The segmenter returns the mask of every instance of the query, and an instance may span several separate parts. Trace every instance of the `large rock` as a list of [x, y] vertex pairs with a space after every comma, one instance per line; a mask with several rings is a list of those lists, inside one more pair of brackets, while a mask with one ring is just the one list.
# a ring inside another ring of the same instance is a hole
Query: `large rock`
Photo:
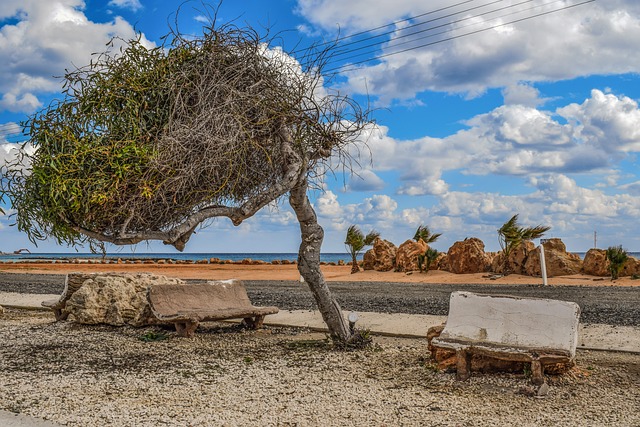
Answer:
[[481, 273], [489, 270], [491, 266], [490, 259], [484, 251], [484, 244], [479, 238], [467, 238], [463, 241], [455, 242], [452, 247], [448, 250], [446, 260], [446, 266], [448, 270], [453, 273], [460, 274]]
[[[553, 238], [547, 240], [543, 245], [545, 253], [545, 261], [547, 276], [550, 277], [579, 274], [582, 272], [583, 266], [582, 260], [577, 254], [567, 253], [565, 244], [559, 238]], [[525, 265], [525, 274], [531, 276], [541, 276], [540, 253], [538, 249], [530, 252]]]
[[406, 272], [417, 271], [419, 270], [418, 259], [418, 255], [425, 253], [429, 246], [421, 239], [419, 241], [407, 240], [398, 247], [396, 255], [395, 267], [395, 271], [400, 272]]
[[629, 256], [622, 269], [619, 274], [620, 277], [631, 276], [640, 274], [640, 262], [636, 258]]
[[602, 249], [591, 248], [585, 255], [583, 262], [583, 273], [589, 275], [605, 277], [606, 276], [610, 276], [609, 266], [609, 262], [606, 257], [606, 251]]
[[[606, 250], [602, 249], [590, 249], [586, 254], [583, 263], [583, 270], [584, 274], [605, 277], [612, 275], [609, 269], [610, 264], [606, 256]], [[619, 274], [620, 277], [631, 276], [640, 274], [640, 261], [633, 257], [629, 256]]]
[[397, 248], [394, 244], [386, 240], [376, 238], [373, 244], [373, 248], [369, 250], [364, 254], [363, 261], [363, 270], [388, 271], [394, 270]]
[[80, 288], [71, 297], [66, 304], [66, 309], [74, 318], [77, 322], [85, 324], [107, 324], [117, 326], [129, 325], [134, 326], [141, 326], [158, 323], [152, 314], [146, 296], [148, 287], [158, 284], [185, 284], [180, 279], [148, 274], [107, 273], [105, 274], [97, 274], [92, 278], [86, 280]]
[[[529, 254], [533, 252], [535, 248], [535, 244], [530, 241], [526, 241], [510, 251], [508, 265], [509, 273], [514, 274], [526, 274], [526, 267], [525, 267]], [[505, 270], [504, 252], [499, 252], [495, 255], [487, 255], [491, 260], [491, 271], [500, 274], [505, 273], [504, 268]]]

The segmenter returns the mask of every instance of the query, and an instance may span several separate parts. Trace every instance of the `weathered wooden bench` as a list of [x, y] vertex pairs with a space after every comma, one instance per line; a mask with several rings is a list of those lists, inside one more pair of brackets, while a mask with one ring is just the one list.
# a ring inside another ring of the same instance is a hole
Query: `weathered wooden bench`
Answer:
[[64, 289], [60, 297], [57, 299], [46, 300], [41, 303], [42, 306], [53, 310], [55, 317], [57, 321], [66, 320], [69, 314], [69, 312], [65, 310], [66, 304], [73, 294], [83, 285], [85, 281], [95, 276], [95, 273], [70, 273], [66, 275]]
[[249, 327], [255, 329], [262, 327], [265, 316], [279, 312], [278, 307], [257, 307], [252, 305], [243, 283], [238, 280], [229, 280], [225, 281], [214, 281], [198, 284], [174, 285], [156, 285], [148, 288], [147, 297], [152, 313], [162, 323], [174, 323], [178, 335], [191, 338], [200, 322], [233, 319], [243, 319], [244, 324]]
[[544, 367], [549, 364], [564, 363], [573, 363], [578, 339], [578, 327], [580, 308], [576, 303], [556, 300], [473, 294], [469, 292], [452, 292], [450, 299], [449, 315], [441, 335], [432, 339], [431, 344], [435, 347], [456, 351], [457, 380], [465, 380], [469, 378], [471, 370], [471, 356], [475, 354], [503, 360], [531, 363], [532, 384], [540, 385], [544, 383]]

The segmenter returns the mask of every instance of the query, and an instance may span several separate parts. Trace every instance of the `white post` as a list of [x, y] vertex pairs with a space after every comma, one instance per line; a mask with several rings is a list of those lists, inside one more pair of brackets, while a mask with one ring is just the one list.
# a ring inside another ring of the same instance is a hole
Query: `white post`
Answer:
[[547, 287], [547, 275], [545, 257], [543, 244], [540, 244], [540, 257], [541, 269], [541, 273], [543, 280], [543, 285]]

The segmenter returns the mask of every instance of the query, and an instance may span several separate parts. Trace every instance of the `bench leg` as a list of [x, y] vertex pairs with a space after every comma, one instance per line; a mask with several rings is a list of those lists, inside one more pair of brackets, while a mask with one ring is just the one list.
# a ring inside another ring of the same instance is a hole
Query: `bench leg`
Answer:
[[59, 308], [52, 308], [56, 321], [63, 321], [67, 319], [70, 313], [67, 311], [63, 309]]
[[457, 367], [456, 379], [460, 381], [465, 381], [470, 377], [471, 373], [471, 353], [465, 350], [456, 350], [456, 369]]
[[539, 386], [540, 385], [544, 384], [545, 380], [544, 378], [543, 371], [542, 363], [538, 360], [533, 360], [531, 363], [531, 371], [532, 375], [531, 380], [532, 384]]
[[189, 338], [194, 336], [195, 331], [198, 326], [199, 322], [185, 321], [187, 322], [176, 322], [175, 326], [178, 336], [185, 337]]
[[260, 315], [253, 318], [250, 317], [244, 318], [243, 322], [247, 328], [252, 329], [258, 329], [262, 328], [264, 320], [265, 315]]

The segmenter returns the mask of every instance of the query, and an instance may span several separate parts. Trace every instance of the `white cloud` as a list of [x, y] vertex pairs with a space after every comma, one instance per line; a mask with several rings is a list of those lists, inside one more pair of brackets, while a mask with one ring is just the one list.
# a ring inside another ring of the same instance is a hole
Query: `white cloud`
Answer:
[[[517, 103], [501, 106], [489, 112], [475, 116], [465, 123], [470, 127], [444, 138], [425, 137], [413, 140], [401, 140], [390, 137], [388, 128], [383, 126], [369, 129], [362, 137], [371, 153], [371, 172], [367, 167], [365, 174], [381, 171], [396, 171], [401, 182], [397, 189], [398, 193], [412, 196], [427, 195], [441, 196], [451, 191], [451, 184], [442, 177], [445, 172], [454, 171], [469, 175], [488, 175], [533, 176], [551, 173], [592, 173], [611, 174], [611, 169], [617, 162], [640, 150], [640, 109], [635, 101], [623, 95], [605, 94], [598, 90], [593, 90], [590, 97], [581, 104], [571, 104], [552, 112]], [[361, 146], [354, 148], [352, 154], [356, 155], [358, 150], [363, 151], [364, 141]]]
[[[64, 74], [64, 70], [89, 63], [92, 53], [104, 51], [106, 42], [115, 36], [127, 39], [135, 37], [135, 30], [129, 23], [120, 17], [115, 17], [111, 22], [99, 23], [90, 21], [83, 12], [84, 2], [80, 0], [55, 0], [49, 1], [27, 0], [22, 1], [3, 0], [0, 10], [0, 17], [16, 18], [18, 22], [4, 25], [0, 29], [0, 58], [3, 58], [3, 65], [0, 69], [0, 109], [18, 112], [31, 112], [41, 105], [40, 95], [59, 91], [61, 87], [60, 82], [52, 76], [60, 76]], [[150, 46], [153, 45], [143, 38], [143, 42]]]
[[139, 0], [110, 0], [108, 4], [111, 6], [114, 6], [125, 9], [130, 9], [135, 12], [143, 7]]
[[544, 104], [549, 99], [544, 99], [540, 98], [539, 90], [527, 84], [518, 83], [520, 84], [513, 84], [509, 85], [502, 90], [505, 105], [521, 105], [527, 107], [532, 107], [534, 108]]
[[357, 174], [352, 175], [347, 189], [351, 191], [361, 191], [365, 192], [372, 191], [379, 191], [383, 189], [385, 185], [384, 181], [372, 171], [368, 169], [363, 169], [365, 170], [358, 171]]
[[[0, 142], [0, 170], [8, 164], [12, 164], [18, 160], [18, 157], [22, 148], [22, 144], [10, 143], [4, 143]], [[35, 152], [35, 148], [30, 144], [26, 144], [24, 147], [24, 152], [31, 155]], [[18, 167], [18, 170], [27, 166], [27, 164], [15, 165], [14, 163], [13, 167]]]
[[577, 135], [585, 141], [593, 145], [598, 146], [608, 151], [636, 152], [640, 151], [640, 110], [636, 101], [624, 96], [617, 96], [613, 94], [606, 94], [599, 90], [595, 89], [591, 93], [591, 97], [580, 104], [572, 104], [559, 110], [558, 113], [573, 122]]
[[[605, 2], [597, 2], [565, 11], [452, 40], [384, 58], [376, 65], [363, 66], [359, 70], [348, 73], [350, 86], [353, 91], [378, 96], [383, 104], [389, 104], [394, 99], [408, 99], [425, 90], [469, 93], [470, 97], [482, 93], [486, 88], [511, 86], [523, 81], [554, 81], [596, 74], [636, 73], [640, 71], [640, 59], [635, 41], [640, 39], [640, 4], [635, 0], [612, 0]], [[364, 0], [345, 2], [337, 0], [298, 0], [300, 13], [312, 23], [329, 31], [335, 31], [339, 25], [343, 35], [450, 5], [451, 2], [440, 1], [404, 0], [389, 2], [377, 1], [374, 6]], [[526, 14], [515, 14], [498, 20], [495, 13], [476, 17], [458, 24], [468, 26], [457, 31], [402, 46], [406, 48], [461, 34], [560, 7], [566, 3], [548, 2], [547, 6], [540, 7]], [[402, 24], [395, 27], [395, 35], [400, 36], [416, 29]], [[485, 10], [465, 13], [451, 17], [449, 21], [477, 15]], [[507, 0], [487, 10], [514, 5], [518, 0]], [[382, 47], [382, 53], [393, 52], [392, 43]], [[502, 13], [508, 13], [530, 6], [526, 4]], [[446, 11], [452, 13], [469, 6], [462, 6]], [[437, 15], [421, 18], [432, 19]]]

